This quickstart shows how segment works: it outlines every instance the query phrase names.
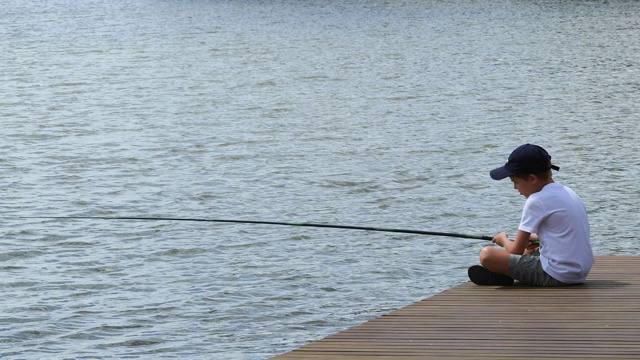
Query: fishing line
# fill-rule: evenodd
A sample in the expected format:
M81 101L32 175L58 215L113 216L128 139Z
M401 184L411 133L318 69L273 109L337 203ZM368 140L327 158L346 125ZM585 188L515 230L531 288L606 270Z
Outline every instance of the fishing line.
M398 233L426 235L452 237L472 239L485 240L491 241L493 236L465 234L460 233L402 229L359 226L296 222L285 222L263 221L244 220L222 219L186 218L162 217L148 217L116 216L111 217L101 216L26 216L20 218L40 219L77 220L118 220L141 221L177 221L200 222L228 223L241 224L251 224L274 225L304 227L327 228L357 230Z

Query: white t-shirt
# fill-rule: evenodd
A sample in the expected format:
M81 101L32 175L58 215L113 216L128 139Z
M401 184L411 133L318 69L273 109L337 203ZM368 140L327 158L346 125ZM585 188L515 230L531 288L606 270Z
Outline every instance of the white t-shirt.
M594 258L590 243L590 230L585 205L573 190L559 183L554 182L547 185L540 191L529 196L525 203L519 229L526 232L538 234L540 241L540 258L543 270L554 278L566 283L580 283L585 280L594 262Z

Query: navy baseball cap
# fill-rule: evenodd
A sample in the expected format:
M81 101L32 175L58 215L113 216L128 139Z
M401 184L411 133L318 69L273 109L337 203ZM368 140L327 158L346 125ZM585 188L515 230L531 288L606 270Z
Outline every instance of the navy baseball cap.
M506 164L489 172L491 177L493 180L500 180L514 175L518 173L531 174L537 174L542 173L550 169L559 170L559 167L551 164L551 156L540 146L529 144L524 144L515 149L510 155Z

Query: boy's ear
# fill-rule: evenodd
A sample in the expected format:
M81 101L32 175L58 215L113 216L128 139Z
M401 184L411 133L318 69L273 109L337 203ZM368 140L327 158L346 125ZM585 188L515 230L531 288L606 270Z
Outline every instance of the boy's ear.
M538 179L538 177L534 174L529 174L528 177L529 182L533 183L531 184L536 184Z

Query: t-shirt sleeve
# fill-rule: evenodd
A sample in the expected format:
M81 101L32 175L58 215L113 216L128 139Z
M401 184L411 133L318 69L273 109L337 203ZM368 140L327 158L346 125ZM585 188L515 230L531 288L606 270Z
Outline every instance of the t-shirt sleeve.
M530 233L538 233L538 227L544 217L544 208L543 203L534 197L535 196L530 196L526 201L523 209L521 221L518 229Z

